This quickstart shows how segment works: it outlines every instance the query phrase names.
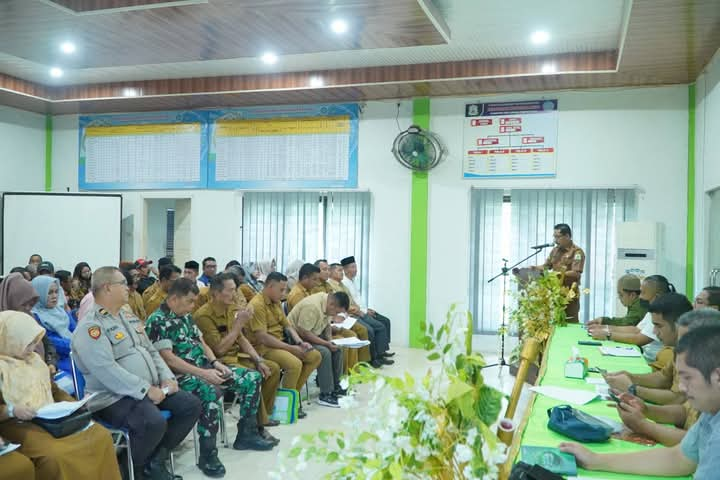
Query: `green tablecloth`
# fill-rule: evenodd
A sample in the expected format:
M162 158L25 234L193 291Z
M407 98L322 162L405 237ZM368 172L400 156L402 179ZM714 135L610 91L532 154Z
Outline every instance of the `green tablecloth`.
M572 347L577 347L583 357L588 358L590 367L596 366L610 371L625 370L634 373L644 373L652 371L642 357L626 358L602 356L597 346L582 346L577 344L578 340L589 340L586 331L576 324L556 329L546 352L546 370L539 384L545 386L553 386L578 389L594 390L595 386L583 380L564 378L564 364L571 355ZM531 402L528 420L521 438L521 445L542 446L555 446L570 439L547 429L547 410L564 402L537 394ZM612 438L609 442L600 444L585 444L588 448L599 453L631 452L651 448L663 448L660 446L648 447ZM615 408L609 406L607 401L597 399L581 407L573 406L592 415L603 416L621 421ZM666 479L670 477L642 476L601 472L595 472L579 469L578 475L591 478L616 479ZM605 346L620 345L615 342L602 342ZM591 373L591 377L600 377L600 375ZM692 478L690 477L671 477L675 478Z

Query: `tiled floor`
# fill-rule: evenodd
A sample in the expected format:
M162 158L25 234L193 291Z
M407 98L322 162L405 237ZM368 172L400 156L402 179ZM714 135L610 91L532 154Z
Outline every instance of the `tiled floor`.
M282 425L271 429L271 433L282 441L280 445L270 452L257 452L239 451L221 447L219 455L227 470L226 478L267 478L267 472L276 468L278 450L289 448L293 438L302 433L314 432L321 429L337 429L349 415L369 413L360 409L355 412L339 409L323 407L316 404L318 390L310 388L311 402L304 403L308 417L293 425ZM396 365L382 368L382 373L391 376L401 376L406 371L416 376L422 376L426 371L430 364L426 359L426 354L423 350L404 348L396 348ZM175 453L175 463L176 473L182 475L185 480L193 480L206 478L195 465L192 437L190 435ZM501 369L492 366L486 370L485 377L486 383L500 389L509 395L515 379L509 375L507 367ZM229 439L232 444L236 432L235 418L229 413L226 417ZM316 465L307 469L308 478L318 478L316 474L322 471L322 466ZM524 390L516 418L521 416L527 404L527 392ZM496 361L498 353L486 354L487 363ZM362 403L365 399L362 387L358 393L358 400ZM479 344L479 351L490 350L491 346Z

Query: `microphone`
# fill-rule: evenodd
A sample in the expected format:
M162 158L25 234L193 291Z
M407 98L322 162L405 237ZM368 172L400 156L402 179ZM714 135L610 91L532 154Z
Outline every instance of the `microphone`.
M553 243L548 243L544 244L533 246L531 248L536 250L543 249L549 247L551 247L555 244Z

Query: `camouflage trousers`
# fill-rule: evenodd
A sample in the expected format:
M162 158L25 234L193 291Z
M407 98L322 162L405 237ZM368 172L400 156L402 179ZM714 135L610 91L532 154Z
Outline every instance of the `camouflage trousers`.
M241 367L229 367L233 372L233 378L222 385L213 385L195 375L184 375L178 379L179 388L193 394L201 400L202 408L198 423L198 434L203 437L214 437L218 433L222 406L225 391L234 392L238 396L239 412L240 418L256 415L260 399L262 376L259 372Z

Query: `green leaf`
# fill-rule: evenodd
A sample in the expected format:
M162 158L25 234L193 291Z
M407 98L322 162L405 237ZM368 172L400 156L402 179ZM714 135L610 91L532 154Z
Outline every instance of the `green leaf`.
M447 344L443 349L443 354L447 354L450 350L452 348L452 344Z
M328 453L326 457L326 463L331 463L337 461L339 458L339 453L334 451L332 451Z
M450 384L448 388L447 400L448 404L457 398L470 393L473 391L472 387L466 383L458 381L453 379Z
M389 472L393 480L402 478L402 470L400 466L397 462L393 462L389 467Z
M340 437L337 437L336 440L337 444L340 449L344 449L345 448L345 444L344 440Z
M480 389L478 398L475 407L475 411L481 422L487 425L491 425L497 419L501 409L502 392L486 385L483 385Z
M436 352L433 353L427 356L427 359L431 361L437 360L441 357L440 353Z
M293 448L292 448L288 454L289 458L296 458L299 456L303 449L303 448L298 446Z

